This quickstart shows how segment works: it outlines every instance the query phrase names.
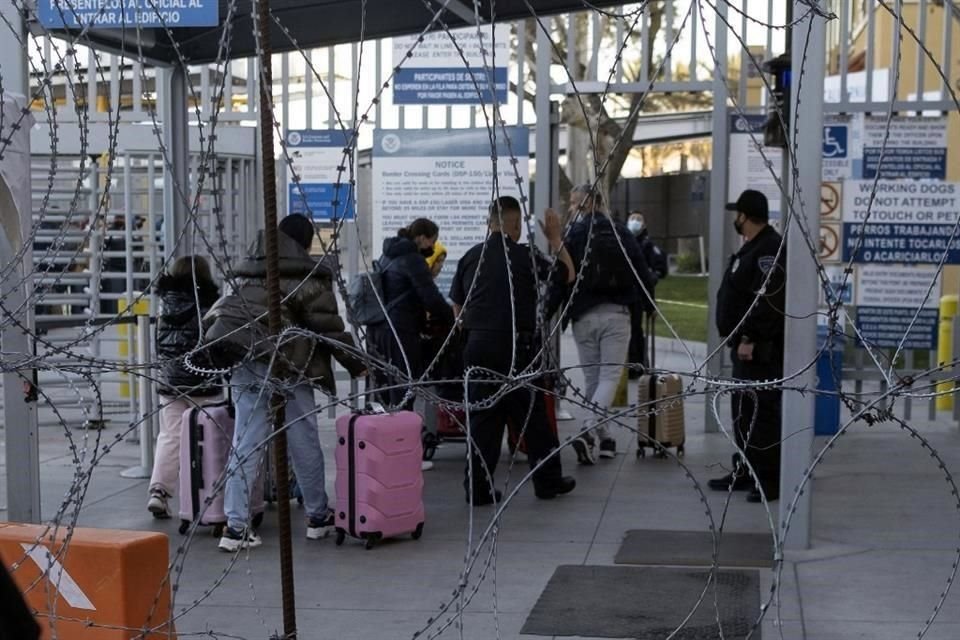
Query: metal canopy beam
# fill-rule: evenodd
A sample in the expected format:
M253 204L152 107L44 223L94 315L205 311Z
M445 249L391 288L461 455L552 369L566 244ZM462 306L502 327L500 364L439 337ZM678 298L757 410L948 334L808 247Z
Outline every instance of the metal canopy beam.
M447 9L440 17L448 28L464 27L473 24L473 10L466 9L469 20L460 15L466 7L460 2L440 0L436 9L427 9L421 0L332 0L271 0L271 13L289 35L277 23L271 24L271 40L274 44L274 53L323 47L339 44L419 33L429 24L435 12L445 5ZM221 57L220 41L224 28L223 24L213 28L187 28L171 30L173 40L163 30L150 30L156 39L155 44L142 46L143 56L148 60L168 64L181 63L175 43L188 64L199 64L217 61ZM540 17L584 10L583 0L479 0L479 16L486 17L492 15L501 22L533 17L531 9ZM256 48L251 17L252 3L235 0L231 22L230 53L234 59L256 56ZM89 32L82 43L106 51L116 51L122 46L116 36L99 32ZM590 4L595 7L618 7L623 3L611 0L596 0ZM230 4L229 0L220 0L220 20L226 19ZM64 30L52 30L51 35L64 34ZM438 21L432 26L433 30L442 29Z

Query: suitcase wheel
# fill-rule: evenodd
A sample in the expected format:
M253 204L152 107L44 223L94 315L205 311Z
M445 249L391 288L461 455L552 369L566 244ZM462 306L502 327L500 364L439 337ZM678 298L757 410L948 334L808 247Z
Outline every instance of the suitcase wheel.
M414 540L419 540L422 536L424 523L419 523L416 528L411 535Z
M655 449L654 457L660 459L666 459L668 456L668 452L666 448L661 448Z
M423 460L427 461L432 460L438 448L434 445L424 447L423 452Z
M367 551L372 550L377 543L381 537L379 533L374 533L369 535L366 539L365 548Z
M685 446L684 444L680 444L679 446L678 444L677 451L678 457L681 457L685 455Z
M181 520L178 530L181 535L186 534L190 526L191 522L188 520Z
M335 543L337 546L341 546L344 543L346 535L345 531L341 529L337 529L336 534Z
M254 515L251 523L254 529L258 528L262 525L265 513L261 512Z
M213 526L212 533L213 537L218 538L222 537L225 525L222 523L218 523Z

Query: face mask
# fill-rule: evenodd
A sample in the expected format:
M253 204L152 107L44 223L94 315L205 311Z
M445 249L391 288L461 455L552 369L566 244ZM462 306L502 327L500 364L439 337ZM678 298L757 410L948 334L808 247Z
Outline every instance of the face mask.
M733 221L733 225L738 235L742 235L743 233L743 223L739 221L739 217Z
M428 258L432 256L434 251L434 247L430 247L428 248L420 249L420 253L423 257Z
M630 232L634 234L638 234L643 231L644 225L641 221L634 219L628 221L627 225Z

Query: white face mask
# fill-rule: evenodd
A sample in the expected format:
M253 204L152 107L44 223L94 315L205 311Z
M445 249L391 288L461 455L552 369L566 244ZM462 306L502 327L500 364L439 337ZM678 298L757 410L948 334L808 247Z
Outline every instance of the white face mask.
M630 232L636 234L640 233L644 228L644 223L641 221L636 219L632 219L627 221L627 226Z

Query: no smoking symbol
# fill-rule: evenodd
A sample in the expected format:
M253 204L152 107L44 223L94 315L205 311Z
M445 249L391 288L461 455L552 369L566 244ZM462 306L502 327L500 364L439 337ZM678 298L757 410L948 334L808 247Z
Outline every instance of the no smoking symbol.
M840 202L840 193L836 186L830 183L821 183L821 217L834 217L839 208Z
M831 260L835 258L840 242L839 233L831 226L824 225L820 227L820 241L819 256L821 260Z

